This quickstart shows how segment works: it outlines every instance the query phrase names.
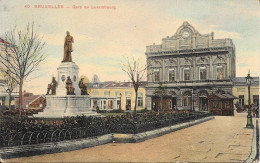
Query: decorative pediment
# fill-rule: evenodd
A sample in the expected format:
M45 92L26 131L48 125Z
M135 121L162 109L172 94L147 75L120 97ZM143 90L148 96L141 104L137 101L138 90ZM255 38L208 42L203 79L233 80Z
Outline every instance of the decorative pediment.
M199 36L201 35L195 28L186 21L184 21L182 25L178 28L176 34L175 32L174 36L179 36L179 38L183 38L185 39L192 36L192 35Z
M213 63L216 64L222 64L226 63L226 61L224 57L225 56L220 56L218 55L215 59Z
M165 60L165 65L168 66L177 66L177 60L174 58L170 58Z
M161 67L162 65L162 60L158 59L150 59L148 62L148 66L151 67Z
M192 65L192 59L188 57L183 57L185 58L181 58L180 61L181 65Z
M199 57L197 60L197 64L209 64L209 61L207 57L201 56L203 57Z

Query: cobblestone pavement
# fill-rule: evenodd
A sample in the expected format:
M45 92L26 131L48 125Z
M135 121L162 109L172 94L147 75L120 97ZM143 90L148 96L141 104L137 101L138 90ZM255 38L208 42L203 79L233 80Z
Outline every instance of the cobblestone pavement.
M29 157L5 160L8 162L39 162L43 161L54 162L119 162L174 162L178 161L197 162L243 162L250 155L253 130L245 128L246 122L246 113L239 113L232 117L216 116L215 119L208 121L198 125L187 128L162 136L139 143L112 143L95 147L67 152Z

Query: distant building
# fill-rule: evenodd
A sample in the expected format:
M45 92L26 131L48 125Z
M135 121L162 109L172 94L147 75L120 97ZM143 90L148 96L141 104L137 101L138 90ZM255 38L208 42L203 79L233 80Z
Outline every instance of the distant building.
M22 108L25 109L40 109L44 108L46 104L45 103L45 95L35 95L32 93L31 93L24 91L22 94ZM16 103L16 106L20 105L19 104L19 98L17 98L15 99Z
M237 99L236 99L234 103L239 102L242 106L244 105L248 105L248 88L245 77L236 77L233 81L234 87L233 85L232 91L233 95L234 95L239 98ZM256 105L254 106L259 106L259 77L253 77L253 82L250 87L250 104L254 103Z
M180 110L185 109L203 110L204 106L208 107L208 99L206 98L209 94L221 91L232 94L232 81L236 76L236 65L235 60L236 56L235 47L231 39L214 39L214 33L206 34L201 34L191 25L187 22L184 22L178 29L174 35L170 37L163 38L161 44L157 45L154 44L146 47L146 53L145 53L148 65L148 74L153 74L148 77L148 84L146 87L146 101L147 109L162 109L160 105L159 98L155 91L160 85L160 83L163 83L167 92L163 99L163 108L176 108Z
M111 82L106 85L102 87L95 87L91 88L91 106L93 110L96 110L97 108L101 110L113 110L117 109L128 110L134 110L135 100L135 92L133 86L131 82ZM137 101L137 110L139 110L144 109L146 105L145 102L145 88L146 82L141 82L140 85L138 92Z

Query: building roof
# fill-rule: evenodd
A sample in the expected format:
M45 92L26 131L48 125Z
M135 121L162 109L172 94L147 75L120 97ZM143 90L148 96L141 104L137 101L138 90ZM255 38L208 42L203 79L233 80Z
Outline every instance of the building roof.
M128 87L133 87L133 86L132 82L120 82L116 83L111 83L104 87L107 88L116 88L125 87L123 88ZM142 81L141 83L140 81L140 87L145 87L146 86L146 82Z
M236 85L246 86L247 85L246 80L246 78L244 77L237 77L233 79L233 84ZM259 85L259 77L253 77L253 81L252 85Z
M91 88L103 88L107 86L107 85L111 83L115 83L115 81L104 81L106 82L92 83L88 83L88 87Z
M232 99L230 100L235 99L237 99L237 97L231 94L227 93L213 93L206 98L208 99L212 99L213 97L217 97L221 99Z
M11 44L5 40L1 38L0 39L0 43L7 44Z
M170 52L171 54L175 53L178 54L187 53L187 50L191 50L188 52L194 53L209 52L222 50L226 51L229 48L234 48L234 46L232 40L227 38L223 39L214 39L214 34L213 32L208 34L201 34L191 25L186 21L184 21L182 25L177 29L176 33L172 36L168 36L162 39L161 44L154 44L147 46L146 47L146 54L154 55L155 54L161 54L165 55L165 52ZM192 40L194 36L196 40L194 43ZM195 44L195 46L192 45ZM176 43L179 42L178 44Z
M33 101L39 97L44 96L42 95L35 95L32 93L26 92L21 93L23 94L22 102L22 106L26 106L28 103L28 105ZM18 106L19 103L19 98L16 98L15 101Z

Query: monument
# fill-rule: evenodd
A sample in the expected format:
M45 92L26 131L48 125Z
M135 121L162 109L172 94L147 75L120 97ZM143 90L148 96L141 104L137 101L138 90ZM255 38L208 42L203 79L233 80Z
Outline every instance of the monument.
M91 110L90 105L90 96L87 92L87 84L83 83L83 79L78 80L78 72L79 68L76 63L73 62L71 54L73 50L72 45L74 42L73 38L67 30L67 36L65 37L64 48L64 55L63 59L61 63L57 69L58 73L57 82L54 76L51 83L48 86L46 96L46 107L43 112L38 113L33 115L34 117L55 118L61 118L67 116L75 116L79 115L94 116L99 116L101 115Z

